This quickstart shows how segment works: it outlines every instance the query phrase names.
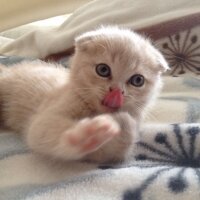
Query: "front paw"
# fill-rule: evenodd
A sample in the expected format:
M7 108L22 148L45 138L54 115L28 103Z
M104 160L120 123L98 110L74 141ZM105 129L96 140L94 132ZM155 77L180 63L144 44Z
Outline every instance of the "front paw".
M115 120L119 125L122 132L125 132L130 134L137 133L137 130L139 125L135 120L129 113L125 112L120 112L112 115Z
M122 148L126 153L126 149L130 149L137 140L138 140L139 136L138 130L139 124L129 113L125 112L121 112L113 114L113 117L115 120L119 125L121 130L120 134L111 141L111 144L117 146L122 152Z
M87 160L92 161L100 163L110 163L121 162L129 158L129 157L132 153L134 142L136 140L137 130L136 128L137 124L135 120L129 114L124 112L119 112L121 113L114 113L110 115L120 127L120 133L118 134L114 137L108 142L99 149L93 153L89 154L84 158Z
M73 128L65 132L66 142L66 147L70 149L73 149L73 151L76 155L75 156L79 158L80 158L87 154L97 150L111 139L120 133L120 127L118 124L111 116L107 115L101 115L94 118L87 118L82 120Z

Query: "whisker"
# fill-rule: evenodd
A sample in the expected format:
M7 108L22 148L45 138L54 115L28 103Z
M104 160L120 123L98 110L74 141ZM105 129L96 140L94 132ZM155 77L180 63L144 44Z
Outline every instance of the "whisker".
M152 109L148 110L145 112L145 119L151 119L157 121L155 120L159 120L158 119L154 114L149 111ZM134 102L134 108L137 112L144 113L144 109L142 105L138 102ZM128 97L131 101L131 99L135 100L133 96L129 95L125 95L125 97Z

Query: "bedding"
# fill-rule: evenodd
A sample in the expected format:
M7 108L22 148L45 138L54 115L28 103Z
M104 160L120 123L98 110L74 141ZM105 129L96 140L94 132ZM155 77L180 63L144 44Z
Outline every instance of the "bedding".
M200 150L199 146L200 142L200 128L199 124L175 124L171 125L157 125L153 127L146 127L141 130L142 138L137 144L133 155L133 159L126 163L119 165L99 165L87 163L70 163L60 164L38 157L27 151L20 139L15 135L7 133L0 134L0 172L1 176L0 189L0 199L5 200L61 200L84 199L93 200L101 199L110 200L161 200L171 200L169 199L180 200L199 199L200 192L199 188L200 182L200 164L199 160Z
M18 39L10 42L0 47L0 62L11 68L13 63L26 60L41 59L53 62L59 62L68 68L68 61L74 50L73 45L74 37L82 32L95 27L102 23L110 23L128 27L141 33L148 35L163 53L170 64L171 70L164 75L164 87L153 109L147 117L140 131L140 136L136 142L131 158L123 163L117 165L109 164L104 165L82 162L73 162L65 163L57 162L33 153L29 151L19 135L1 130L0 136L0 200L46 200L80 199L95 200L99 199L112 200L172 200L180 200L199 199L200 193L200 82L199 74L200 70L200 5L198 0L185 1L187 0L169 1L164 4L162 0L149 1L145 0L137 1L124 1L120 0L112 1L96 0L82 7L76 11L59 27L46 31L37 30Z
M136 143L130 159L123 163L118 165L107 164L103 165L81 162L75 162L63 163L50 160L39 155L34 154L29 151L19 135L1 130L0 137L0 199L12 200L27 199L25 200L66 199L91 199L136 200L163 199L167 200L172 198L178 200L198 199L200 194L199 185L200 187L200 84L200 80L198 76L188 77L164 77L164 88L153 110L140 130L140 137ZM23 61L28 59L20 57L11 57L1 56L0 62L11 68L14 63Z
M0 32L25 24L38 20L39 20L51 17L68 13L72 13L75 9L88 2L90 0L80 0L76 1L62 0L57 1L53 0L28 0L30 1L23 0L19 0L16 2L11 1L13 0L0 0L1 9L0 16Z
M13 41L0 47L0 54L5 55L13 55L33 57L44 59L50 59L60 57L67 56L73 53L73 48L74 38L81 33L95 28L102 24L116 24L123 27L127 27L147 36L151 38L157 46L165 55L173 69L170 73L174 75L180 74L184 74L187 72L199 74L199 61L200 42L199 38L200 32L200 5L199 0L179 0L175 1L171 0L165 3L161 0L154 0L154 2L146 0L137 1L129 0L124 1L122 0L110 1L109 3L105 0L98 0L90 2L77 10L60 26L45 30L46 29L40 29L32 31Z
M0 46L4 45L9 42L13 40L11 39L6 37L0 36Z

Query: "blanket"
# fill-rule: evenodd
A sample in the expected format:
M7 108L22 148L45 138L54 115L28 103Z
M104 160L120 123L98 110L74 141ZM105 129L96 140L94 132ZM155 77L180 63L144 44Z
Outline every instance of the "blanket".
M113 1L101 0L96 0L90 2L77 10L60 26L52 28L35 30L28 33L14 41L12 41L7 44L0 46L0 54L5 55L11 55L26 56L47 59L68 55L73 53L74 38L84 32L95 28L101 25L113 24L118 26L127 27L142 34L146 35L152 39L157 47L162 51L173 69L170 73L174 75L183 74L186 72L199 73L200 70L198 65L200 61L198 57L198 52L200 49L198 36L200 32L200 7L199 0L169 0L165 2L161 0L153 0L155 1L143 0L138 1L136 0L117 0Z
M200 191L200 124L172 124L170 125L158 125L151 127L144 127L141 131L142 139L136 143L132 158L129 162L118 165L100 165L88 163L81 163L77 162L71 163L56 163L28 152L26 148L19 138L11 133L0 133L0 172L1 176L0 189L0 199L5 200L56 200L95 200L99 199L110 200L159 200L161 199L168 200L172 199L179 200L199 199Z
M125 162L117 165L112 164L100 165L92 163L80 162L72 162L64 163L47 158L30 152L20 136L14 133L3 131L0 134L0 199L3 200L52 200L57 199L62 200L83 199L94 200L99 199L112 200L147 200L151 199L156 200L162 199L167 200L172 198L178 200L199 199L200 191L200 103L200 78L194 77L164 77L164 88L154 108L147 118L140 131L140 136L129 159ZM8 63L11 68L13 63L20 62L24 59L20 57L1 57L0 62L5 64Z

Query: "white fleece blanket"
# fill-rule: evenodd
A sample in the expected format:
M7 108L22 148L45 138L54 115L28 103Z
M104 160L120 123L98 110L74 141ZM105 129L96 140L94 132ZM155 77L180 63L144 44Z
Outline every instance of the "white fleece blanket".
M60 164L45 160L25 151L22 145L16 136L6 133L0 135L1 140L1 151L0 172L1 176L0 189L0 198L3 200L61 200L74 200L78 199L83 200L95 200L99 199L110 200L147 200L151 199L156 200L171 200L169 199L180 200L199 199L200 191L199 192L200 176L200 150L199 146L200 142L200 124L181 125L175 124L166 126L168 125L157 126L153 128L144 128L142 132L143 136L141 141L137 145L136 149L134 153L136 161L130 160L130 162L118 166L106 165L102 166L84 163L72 163Z
M154 120L166 122L161 124L144 125L140 132L140 139L137 143L129 161L120 165L101 165L77 162L65 163L56 162L32 153L28 151L25 145L19 136L15 134L6 132L1 132L0 137L0 199L3 200L70 200L95 200L99 199L110 200L169 200L180 200L199 199L200 191L199 189L200 185L200 79L193 77L187 78L167 77L165 80L165 87L156 107L152 113Z

